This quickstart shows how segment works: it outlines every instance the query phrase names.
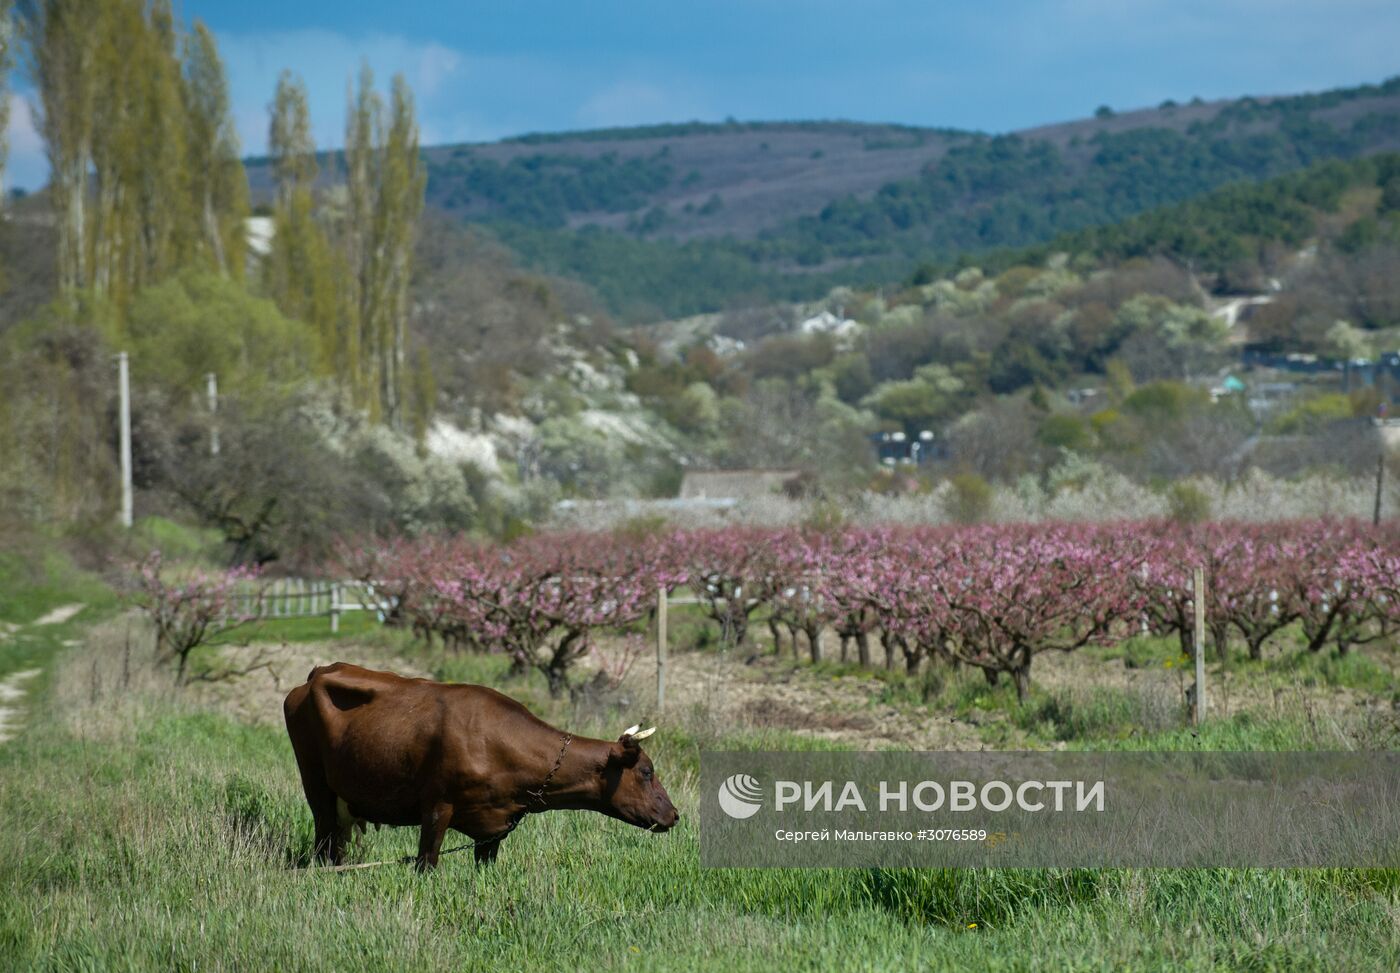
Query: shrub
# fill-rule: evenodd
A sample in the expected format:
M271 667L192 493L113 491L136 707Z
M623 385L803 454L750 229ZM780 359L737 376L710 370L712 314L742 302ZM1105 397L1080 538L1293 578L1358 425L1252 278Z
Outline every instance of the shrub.
M948 479L946 491L942 499L945 514L953 521L965 524L975 523L985 519L991 508L992 496L992 487L984 478L974 473L958 473Z
M1184 481L1172 484L1167 491L1167 496L1169 515L1172 520L1183 523L1196 523L1211 519L1211 504L1209 495L1196 484Z

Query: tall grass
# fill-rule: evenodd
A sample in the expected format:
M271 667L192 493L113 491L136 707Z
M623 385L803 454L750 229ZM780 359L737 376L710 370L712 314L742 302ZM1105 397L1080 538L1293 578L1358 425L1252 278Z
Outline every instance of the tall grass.
M588 813L534 815L508 839L495 868L477 869L465 854L446 856L439 872L422 877L399 865L340 874L307 869L312 831L285 735L274 726L250 726L162 693L159 674L143 673L124 690L91 691L89 661L75 652L60 667L45 708L0 758L0 969L280 969L352 971L398 969L624 969L706 970L787 969L1380 970L1400 967L1400 901L1393 872L1221 870L701 870L696 824L698 754L702 747L803 747L804 739L783 733L710 739L667 724L649 749L684 817L673 833L655 836ZM1209 742L1234 746L1293 745L1307 730L1231 723ZM406 830L369 831L353 854L363 861L411 854L415 835ZM611 715L580 715L603 728ZM1165 747L1176 741L1167 735L1144 742Z

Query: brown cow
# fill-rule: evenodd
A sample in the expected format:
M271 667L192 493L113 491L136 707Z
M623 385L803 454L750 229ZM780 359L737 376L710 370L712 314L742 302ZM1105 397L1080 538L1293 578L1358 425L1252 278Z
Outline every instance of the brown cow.
M653 732L631 727L616 742L573 736L540 720L518 702L488 687L439 683L340 663L311 670L306 683L288 693L283 709L306 796L314 817L317 857L340 864L351 827L371 824L421 827L416 866L421 870L435 868L448 827L473 838L477 863L494 861L501 841L527 813L566 809L592 809L641 828L666 832L680 817L638 742Z

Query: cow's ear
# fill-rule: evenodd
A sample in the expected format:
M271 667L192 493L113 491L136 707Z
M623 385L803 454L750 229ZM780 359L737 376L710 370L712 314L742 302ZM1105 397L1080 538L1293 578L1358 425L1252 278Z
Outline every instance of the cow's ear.
M636 764L641 755L641 748L639 743L627 733L619 738L618 745L611 749L609 760L623 767L630 767Z

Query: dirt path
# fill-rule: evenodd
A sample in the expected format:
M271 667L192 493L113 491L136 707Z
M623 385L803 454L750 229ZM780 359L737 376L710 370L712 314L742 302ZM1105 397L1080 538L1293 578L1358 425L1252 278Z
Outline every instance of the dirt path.
M22 685L41 673L40 669L30 669L13 673L0 682L0 743L7 741L15 736L20 728L22 709L20 705L27 692Z
M270 666L227 681L192 684L189 693L197 700L248 722L281 725L283 720L282 703L287 692L304 681L313 667L351 658L357 664L373 668L387 669L412 678L430 675L399 657L348 646L344 643L328 641L299 643L261 643L246 647L226 647L221 651L222 661L229 666L244 665L257 654L269 661Z
M37 626L44 626L61 624L70 620L80 612L86 606L82 603L73 603L56 607L32 623Z
M24 684L40 674L42 670L35 668L12 673L0 681L0 744L13 739L22 726L22 702L27 693ZM84 603L71 603L54 608L30 624L34 626L47 626L61 624L70 620L86 607ZM0 626L0 643L14 637L26 626L3 622Z
M979 750L983 746L975 726L948 716L916 715L880 699L885 686L878 678L853 675L825 676L771 655L751 651L730 653L686 652L673 655L667 661L666 710L683 714L692 722L709 723L715 730L738 728L782 730L861 749L906 748L925 750ZM654 656L639 659L627 676L624 686L643 707L654 702L656 670Z

